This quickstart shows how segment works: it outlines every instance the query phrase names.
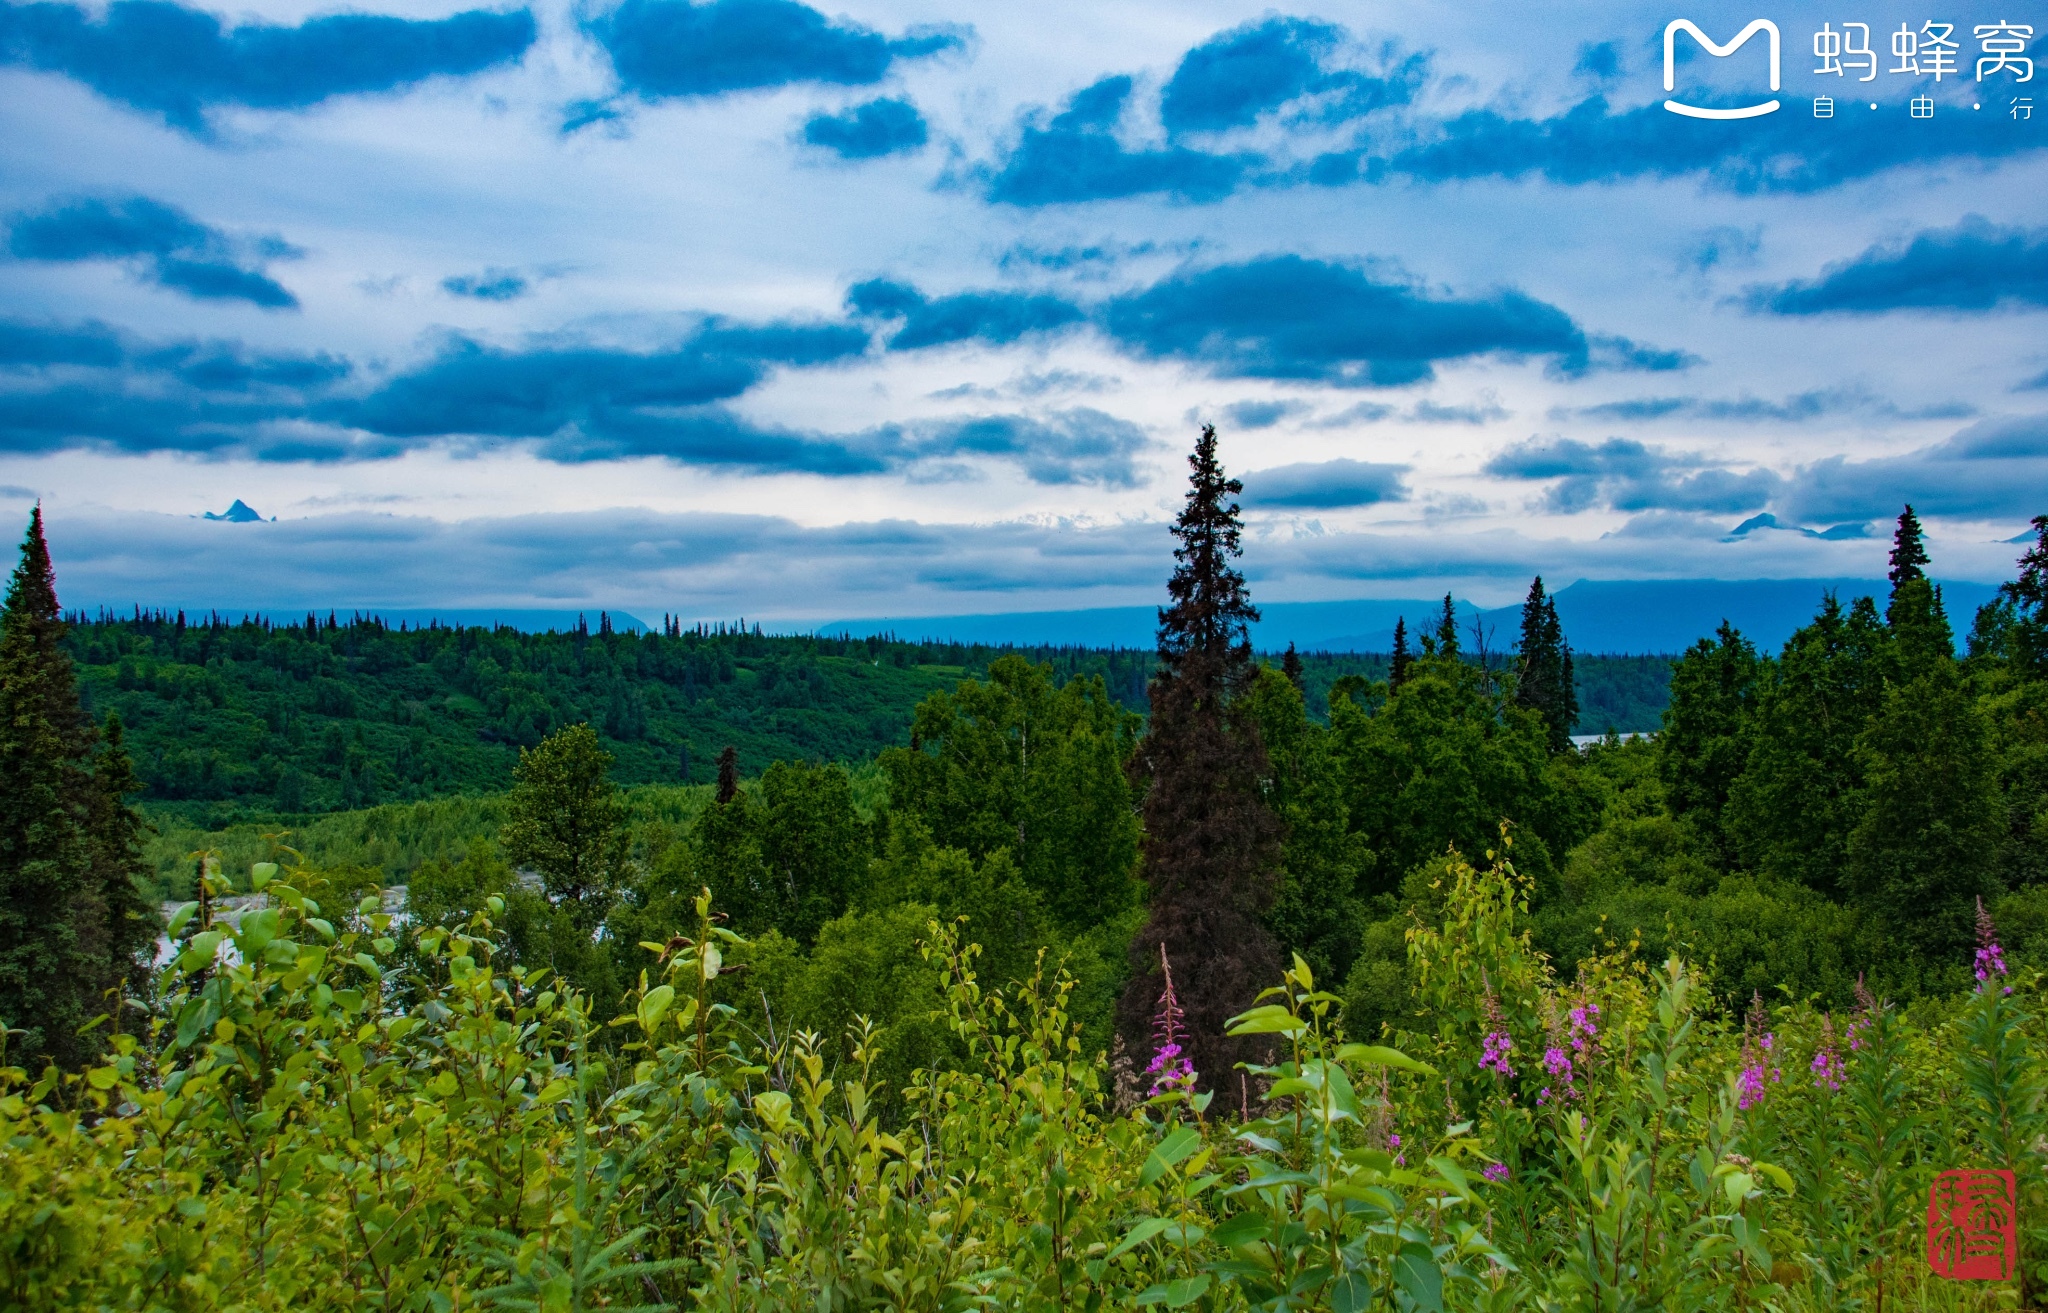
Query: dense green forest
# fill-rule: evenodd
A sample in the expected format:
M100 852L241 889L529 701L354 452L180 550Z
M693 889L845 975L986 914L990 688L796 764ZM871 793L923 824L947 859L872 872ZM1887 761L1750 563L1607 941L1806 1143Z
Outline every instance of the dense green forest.
M731 743L750 776L777 759L812 759L857 764L906 739L918 700L1011 653L1050 667L1056 680L1099 675L1118 704L1142 712L1155 653L1124 649L1006 648L870 639L769 636L741 629L665 627L647 634L609 631L531 634L503 628L393 629L372 618L314 617L293 625L139 613L126 619L73 617L66 640L90 712L119 712L148 803L174 812L173 822L232 823L238 813L307 814L506 789L517 753L564 724L589 723L605 737L622 783L708 783L716 754ZM1664 703L1670 663L1655 657L1579 657L1581 733L1653 730ZM1344 674L1384 679L1386 657L1317 653L1303 657L1305 685L1319 716L1327 689Z
M107 622L65 631L35 526L0 631L0 1007L9 1027L0 1098L0 1288L30 1306L253 1307L920 1307L1493 1308L2003 1306L1927 1278L1917 1233L1934 1170L1953 1164L2018 1172L2024 1257L2000 1268L2025 1308L2048 1286L2048 1063L2040 1022L2048 939L2048 519L1960 650L1910 507L1900 518L1887 597L1817 599L1814 621L1769 655L1726 626L1673 661L1658 737L1574 747L1587 685L1539 579L1510 652L1481 657L1453 617L1369 660L1253 654L1235 503L1208 432L1196 450L1158 651L1130 659L978 652L920 664L917 650L736 634L554 635ZM183 708L194 724L244 691L315 740L345 721L282 709L308 684L363 724L356 774L373 762L369 719L331 690L454 687L471 651L571 701L517 742L478 737L493 712L411 698L500 756L470 794L299 818L193 813L141 831L127 693L156 697L152 626L223 696ZM627 652L637 668L725 654L761 669L828 671L914 697L905 726L869 756L802 749L759 763L702 739L694 785L639 773L666 748L605 729ZM149 882L178 897L166 965L148 967ZM368 675L347 663L410 643L430 656ZM1621 699L1661 682L1648 661L1612 681ZM287 675L289 653L325 653L337 674ZM274 732L246 706L240 761ZM1116 679L1144 678L1143 715ZM378 888L405 881L395 916Z

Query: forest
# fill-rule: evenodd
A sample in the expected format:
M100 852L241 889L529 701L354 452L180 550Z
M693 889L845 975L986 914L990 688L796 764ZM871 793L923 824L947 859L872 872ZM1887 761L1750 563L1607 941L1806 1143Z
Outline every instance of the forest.
M539 636L335 623L272 629L151 617L66 624L36 518L0 624L0 1293L32 1308L1426 1309L2032 1309L2048 1290L2048 1065L2040 1021L2048 912L2048 515L1996 601L1967 619L1947 615L1912 508L1899 515L1885 597L1817 598L1813 622L1768 654L1728 627L1672 660L1657 737L1575 747L1587 686L1540 578L1505 655L1481 661L1454 616L1370 659L1252 653L1236 495L1207 431L1194 450L1156 653L976 652L687 631ZM145 695L154 761L177 751L169 723L277 800L294 772L305 812L396 796L431 800L198 830L205 818L139 812ZM1930 1213L1930 1192L1944 1170L1972 1169L1976 1204Z
M88 712L121 715L148 808L180 825L358 810L382 804L504 791L518 753L559 727L586 722L604 738L617 778L627 785L710 783L719 750L734 745L749 777L776 760L822 760L857 766L906 739L916 703L1010 654L1050 668L1055 682L1098 675L1117 704L1143 714L1154 653L1134 649L1006 648L887 639L765 635L743 627L687 627L669 620L648 634L615 631L601 613L595 630L531 634L505 628L392 628L373 617L308 616L294 624L141 612L126 618L71 616L65 639ZM1580 733L1653 731L1666 701L1670 662L1656 657L1579 657ZM1312 653L1301 657L1308 702L1321 719L1328 687L1347 674L1384 679L1386 654Z

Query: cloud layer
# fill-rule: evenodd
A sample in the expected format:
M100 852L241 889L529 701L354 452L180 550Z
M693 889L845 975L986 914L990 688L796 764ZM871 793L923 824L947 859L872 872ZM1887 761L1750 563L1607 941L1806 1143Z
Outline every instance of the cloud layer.
M257 24L228 28L214 15L161 0L116 0L102 12L51 0L0 4L0 62L64 74L117 102L151 113L188 132L206 131L206 111L221 106L298 110L339 95L389 91L440 75L461 76L518 60L534 42L537 28L531 11L466 11L440 20L413 20L379 15L339 14L308 20L294 27Z
M622 85L646 99L708 96L801 83L868 85L881 81L897 60L922 58L963 45L963 33L950 29L914 31L893 39L850 20L834 20L794 0L715 0L700 4L684 0L626 0L616 8L589 21L588 30L610 57Z
M17 259L54 262L115 261L129 264L144 281L202 300L240 300L267 309L296 309L298 298L263 272L263 263L302 254L279 237L237 238L202 223L178 208L139 195L116 199L84 198L57 203L41 211L14 215L8 226L8 249Z
M1781 315L1874 314L1900 310L1986 311L2001 307L2048 307L2048 231L2001 227L1973 215L1951 228L1922 231L1903 243L1873 246L1854 258L1826 266L1819 278L1750 288L1746 299L1751 308Z

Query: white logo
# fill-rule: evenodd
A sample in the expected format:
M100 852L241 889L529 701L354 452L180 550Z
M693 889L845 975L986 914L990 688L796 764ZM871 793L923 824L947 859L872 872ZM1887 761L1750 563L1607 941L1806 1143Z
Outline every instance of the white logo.
M1768 33L1770 50L1770 88L1774 93L1780 89L1780 31L1773 22L1763 19L1753 20L1727 45L1717 44L1689 19L1677 19L1668 24L1664 32L1664 85L1667 92L1675 89L1674 47L1676 34L1682 30L1694 37L1713 57L1726 57L1741 47L1760 30ZM1777 99L1740 108L1724 109L1699 107L1667 99L1663 105L1669 112L1697 118L1720 120L1751 118L1774 112L1781 107Z

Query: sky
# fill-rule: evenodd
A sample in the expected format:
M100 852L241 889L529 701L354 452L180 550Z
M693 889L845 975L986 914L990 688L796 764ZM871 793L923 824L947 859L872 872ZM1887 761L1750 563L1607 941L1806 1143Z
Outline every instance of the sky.
M1131 606L1162 595L1192 440L1212 422L1246 510L1244 569L1261 601L1458 595L1492 606L1520 597L1529 581L1881 577L1892 517L1910 500L1926 523L1937 576L2005 579L2031 517L2048 512L2048 112L2029 6L1942 0L1944 8L1664 3L1030 4L639 0L492 8L382 0L348 11L280 0L220 11L156 0L0 2L0 517L42 502L68 606L592 608L798 622ZM1782 34L1775 93L1765 32L1720 57L1677 32L1666 91L1665 27L1683 17L1721 44L1761 17ZM1716 121L1665 104L1730 109L1776 101L1776 111ZM208 520L241 498L264 522Z

